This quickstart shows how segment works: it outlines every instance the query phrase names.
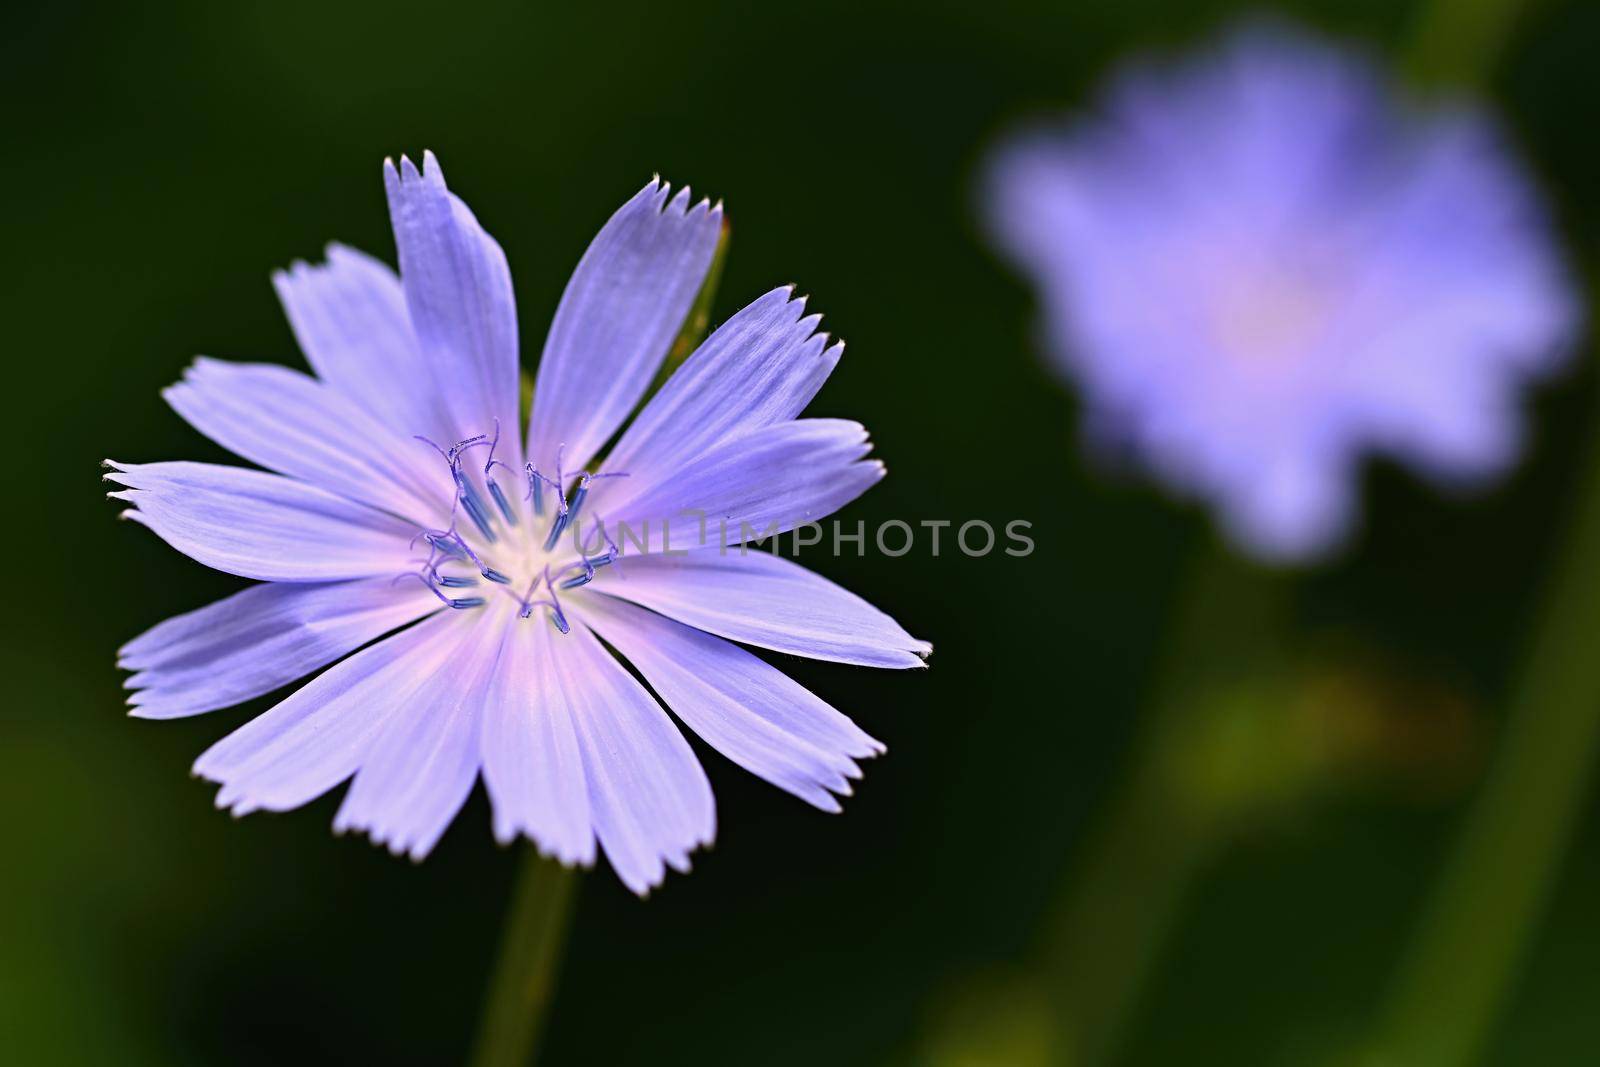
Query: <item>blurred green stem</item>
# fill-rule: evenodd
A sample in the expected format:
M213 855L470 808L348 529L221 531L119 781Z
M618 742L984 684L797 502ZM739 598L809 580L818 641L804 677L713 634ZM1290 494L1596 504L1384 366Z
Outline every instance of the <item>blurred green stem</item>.
M530 845L525 850L508 909L497 966L488 991L473 1060L475 1067L524 1067L533 1060L541 1036L544 1017L553 995L580 873L544 858ZM731 226L724 220L711 264L687 316L646 396L653 395L705 337L731 234ZM524 422L531 410L534 382L524 371L521 380L521 405Z
M1462 1067L1479 1061L1545 903L1590 785L1600 732L1600 658L1593 646L1600 629L1600 440L1595 441L1577 511L1509 705L1500 748L1397 983L1375 1062L1435 1067Z
M1590 648L1600 629L1600 445L1596 440L1579 496L1577 509L1508 706L1500 749L1402 965L1370 1061L1420 1067L1466 1067L1480 1061L1548 897L1589 787L1600 731L1600 660ZM1413 70L1420 78L1469 84L1481 81L1517 17L1532 3L1509 0L1429 0L1414 47Z
M1055 1063L1091 1067L1109 1060L1194 874L1218 840L1220 807L1196 797L1194 761L1229 691L1259 671L1271 672L1280 660L1289 582L1238 559L1219 545L1210 544L1193 567L1166 654L1166 664L1130 770L1099 829L1092 834L1071 891L1049 925L1045 964L1059 1025Z
M1511 32L1515 22L1537 0L1422 0L1413 33L1408 58L1410 72L1414 79L1426 85L1476 86L1486 79L1501 47Z
M476 1067L523 1067L533 1061L542 1032L542 1024L553 996L580 874L540 855L530 844L525 848L509 904L495 971L489 987L473 1060Z
M546 1010L553 996L579 873L540 856L532 846L527 846L513 890L496 969L488 993L474 1057L475 1067L522 1067L531 1062L536 1051ZM706 276L647 396L653 394L700 343L709 328L711 307L719 283L731 233L725 220ZM525 420L532 405L533 381L524 373L522 377L522 411Z

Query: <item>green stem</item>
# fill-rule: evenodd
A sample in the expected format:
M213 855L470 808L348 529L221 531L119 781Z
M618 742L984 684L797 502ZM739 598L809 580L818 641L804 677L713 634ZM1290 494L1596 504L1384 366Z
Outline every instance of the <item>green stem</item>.
M1408 55L1409 70L1414 79L1426 85L1469 86L1481 84L1488 77L1498 53L1513 30L1515 22L1537 0L1422 0Z
M495 971L490 984L473 1058L474 1067L526 1067L537 1051L544 1016L554 995L556 980L580 874L540 856L532 846L526 847L513 890ZM705 279L646 397L653 395L705 337L732 230L725 220ZM521 376L521 415L525 424L531 410L535 381L524 371Z
M513 889L495 970L488 992L473 1060L475 1067L524 1067L534 1060L544 1019L553 995L580 874L540 855L532 846L526 846Z
M1434 1067L1459 1067L1479 1061L1552 887L1590 784L1600 736L1600 660L1593 648L1600 618L1600 443L1595 442L1578 510L1512 697L1497 760L1475 804L1399 979L1382 1034L1379 1061Z
M1600 442L1596 440L1576 514L1508 705L1499 752L1401 967L1372 1052L1371 1062L1437 1067L1466 1067L1481 1060L1553 886L1591 780L1600 732L1600 658L1591 653L1592 636L1600 624L1600 494ZM1420 78L1471 84L1485 79L1495 53L1532 0L1428 0L1413 49L1413 70Z
M1049 926L1046 967L1060 1025L1055 1061L1082 1067L1106 1062L1112 1055L1194 875L1219 840L1221 808L1196 796L1194 760L1228 711L1227 698L1238 685L1279 661L1288 583L1231 556L1219 546L1208 546L1194 567L1168 652L1168 660L1131 769L1098 831L1093 834L1071 890Z

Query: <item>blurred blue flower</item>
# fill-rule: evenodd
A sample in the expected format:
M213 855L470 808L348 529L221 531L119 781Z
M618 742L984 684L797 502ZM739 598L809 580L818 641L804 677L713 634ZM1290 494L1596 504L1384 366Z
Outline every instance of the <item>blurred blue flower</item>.
M584 471L643 398L707 275L722 227L722 209L652 180L608 221L582 258L556 312L539 370L526 447L519 432L517 327L508 263L428 155L420 172L408 159L384 169L401 271L335 244L323 266L297 265L274 280L315 378L281 366L199 360L166 398L196 428L235 453L278 473L199 463L109 464L133 518L203 564L265 583L157 626L121 649L135 716L172 719L237 704L339 662L202 754L194 771L221 784L217 803L238 813L297 808L354 776L334 823L419 860L434 846L483 772L500 841L523 834L566 864L591 864L597 840L625 885L643 895L715 833L711 788L692 750L661 706L601 641L626 658L681 720L735 762L824 810L837 811L862 758L884 750L852 721L733 641L808 657L883 667L917 667L930 648L858 597L775 555L710 547L666 555L666 531L645 524L694 512L730 518L730 538L828 515L883 475L857 423L798 418L842 354L787 287L765 294L713 333L652 398L594 473ZM624 559L615 535L631 524L636 550Z
M1208 501L1233 539L1258 557L1302 561L1332 548L1353 523L1358 462L1365 452L1387 451L1442 484L1474 484L1507 468L1520 450L1519 387L1562 363L1581 315L1534 189L1487 117L1464 105L1419 107L1400 100L1375 64L1278 25L1251 25L1198 56L1177 63L1136 65L1114 78L1093 117L1020 131L992 153L983 190L992 234L1041 291L1047 345L1057 366L1083 388L1093 440L1137 456L1179 494Z

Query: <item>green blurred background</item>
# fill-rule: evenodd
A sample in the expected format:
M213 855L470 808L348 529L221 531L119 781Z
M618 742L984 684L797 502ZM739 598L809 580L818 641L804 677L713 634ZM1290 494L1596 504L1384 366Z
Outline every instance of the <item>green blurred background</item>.
M335 238L392 258L378 165L385 155L430 149L510 257L530 364L571 267L602 220L654 172L726 201L734 232L714 319L780 282L798 282L850 349L814 410L866 421L892 474L843 518L1032 520L1033 557L807 558L936 644L930 671L894 674L792 661L782 665L889 744L839 818L821 815L700 747L720 803L718 845L643 904L603 871L586 878L545 1049L550 1063L952 1063L951 1020L994 1020L984 996L1028 961L1088 831L1125 774L1191 557L1208 549L1207 521L1136 480L1106 478L1079 456L1077 405L1030 348L1031 298L985 249L971 218L977 155L1009 119L1079 103L1128 50L1195 41L1237 13L1216 2L602 6L64 3L12 13L3 55L6 361L14 440L6 476L12 547L40 571L15 589L1 653L12 693L0 714L0 1056L10 1063L450 1063L468 1047L516 857L492 844L482 791L421 867L329 832L336 796L289 815L229 819L187 769L201 749L268 703L165 724L124 718L115 647L150 625L240 585L178 556L100 497L100 459L224 458L156 396L195 354L300 363L266 274ZM1279 730L1269 744L1240 737L1208 755L1198 788L1247 796L1223 844L1207 851L1127 1029L1123 1064L1325 1065L1369 1024L1493 748L1499 714L1593 435L1596 379L1588 357L1532 399L1527 463L1489 495L1449 501L1383 464L1368 471L1365 529L1342 557L1297 584ZM1593 268L1600 241L1600 4L1536 3L1499 48L1491 90L1553 199L1575 261ZM1600 1063L1600 819L1584 818L1490 1051L1495 1065ZM1414 22L1412 4L1365 0L1290 8L1313 25L1399 55Z

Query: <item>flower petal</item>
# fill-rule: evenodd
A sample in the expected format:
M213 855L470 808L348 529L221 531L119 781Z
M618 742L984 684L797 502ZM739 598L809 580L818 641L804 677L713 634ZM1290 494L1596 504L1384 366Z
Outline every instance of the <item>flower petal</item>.
M933 646L915 639L889 617L858 596L788 560L764 552L710 549L679 556L628 556L617 565L600 570L588 588L640 604L686 624L729 639L805 657L871 666L902 668L921 666Z
M232 363L201 358L188 370L183 381L162 394L189 423L222 446L253 462L362 503L433 525L446 525L453 487L447 475L437 472L431 481L422 474L423 460L436 457L423 443L398 435L342 395L305 374L277 365Z
M407 854L418 862L431 851L470 793L478 774L482 709L499 660L501 630L511 618L511 611L495 609L455 614L453 632L439 640L445 651L432 674L387 717L358 771L334 821L334 831L360 830L396 855Z
M531 838L542 852L568 864L592 865L596 849L582 758L568 700L556 674L551 645L556 631L541 619L510 624L505 629L498 668L487 694L481 742L484 779L493 804L494 832L501 844L510 843L519 832Z
M439 601L417 582L396 583L388 577L330 584L268 583L254 586L207 606L164 621L123 647L118 666L136 671L124 684L135 691L129 699L135 717L161 719L193 715L237 704L269 692L322 667L357 648L440 607Z
M848 718L770 665L732 643L619 600L592 596L582 601L581 617L626 658L679 718L713 747L751 772L823 810L837 813L841 808L832 794L849 795L849 779L861 776L853 757L862 758L880 754L885 748L854 725Z
M286 811L307 803L343 782L362 764L388 718L410 703L418 692L436 678L455 647L452 635L459 635L459 613L445 611L345 659L266 712L227 735L198 758L193 773L221 784L216 803L240 815L256 810Z
M500 246L484 231L464 203L448 191L438 160L428 151L421 172L404 156L397 169L392 161L385 161L385 181L407 306L431 386L450 413L454 440L494 432L497 420L514 452L517 438L519 378L516 313L509 268Z
M711 265L722 226L722 209L702 201L691 208L687 186L672 198L670 186L656 178L621 207L601 229L578 264L557 309L540 362L529 430L528 457L543 469L553 471L559 455L566 470L581 469L635 409L682 326Z
M1355 505L1351 474L1325 451L1285 448L1267 456L1227 481L1220 481L1210 490L1229 535L1259 559L1288 564L1324 553L1344 537L1354 522Z
M447 436L453 432L437 391L429 389L429 368L417 344L399 277L385 263L347 246L329 244L326 264L311 265L298 261L272 278L300 347L319 379L403 435Z
M593 510L619 531L627 528L648 553L738 544L824 518L860 495L885 474L881 462L863 459L870 450L865 428L848 420L806 419L771 426L724 442L668 478L652 485L634 484L632 478L606 481Z
M828 335L815 332L821 316L804 316L805 298L793 299L793 286L773 290L747 306L712 333L664 385L625 432L606 462L606 470L627 472L631 478L657 482L729 438L796 418L825 382L842 353L843 343L828 346Z
M554 649L554 661L576 725L589 791L589 800L599 841L618 876L629 889L642 896L664 879L665 864L686 872L689 851L713 841L716 815L709 782L686 740L652 697L583 625L575 625Z
M408 543L416 528L386 514L292 479L255 470L191 462L118 464L107 462L114 470L104 477L129 488L108 495L136 505L122 514L147 526L178 550L217 570L266 581L323 581L396 574L411 568Z

